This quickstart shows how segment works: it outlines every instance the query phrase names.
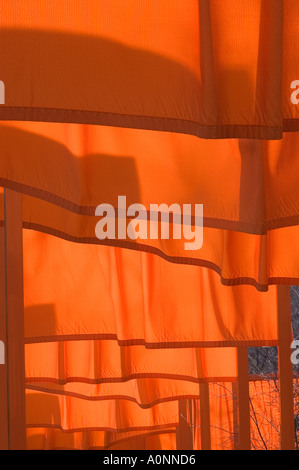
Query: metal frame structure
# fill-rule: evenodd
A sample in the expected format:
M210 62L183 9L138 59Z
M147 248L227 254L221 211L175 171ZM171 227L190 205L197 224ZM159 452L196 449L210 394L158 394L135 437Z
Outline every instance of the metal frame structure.
M24 313L23 290L23 258L22 235L22 194L5 188L4 193L4 223L0 228L0 339L6 346L6 356L5 364L0 366L0 450L7 449L14 450L26 448L25 364L24 349ZM293 378L292 367L290 359L291 350L290 346L292 339L290 293L290 285L279 285L277 291L278 313L279 367L281 422L281 430L280 434L282 450L290 450L295 448L294 428ZM238 380L234 387L238 397L236 409L234 413L235 427L238 431L238 441L235 446L237 449L244 450L250 449L250 417L249 394L248 347L239 347L237 355L238 361ZM188 421L183 417L192 416L190 400L182 399L179 403L179 412L180 420L177 432L177 450L193 450L193 440L192 419ZM211 447L209 395L209 383L204 383L199 386L200 406L200 420L201 448L208 451Z

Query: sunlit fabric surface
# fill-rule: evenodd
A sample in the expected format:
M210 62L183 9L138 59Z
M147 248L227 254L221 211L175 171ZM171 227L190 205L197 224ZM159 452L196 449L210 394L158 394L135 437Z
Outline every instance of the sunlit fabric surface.
M298 174L299 128L297 81L299 77L299 3L295 0L152 0L122 0L102 0L46 2L39 0L21 0L1 3L0 28L0 185L22 193L23 213L27 447L37 449L177 449L176 432L184 419L193 427L195 448L200 449L200 383L209 382L212 449L234 448L237 433L234 388L237 377L237 346L277 345L277 283L299 284L298 242L299 204ZM203 247L199 250L184 250L184 239L98 240L95 236L95 207L103 202L116 208L119 195L126 196L128 205L141 202L148 212L151 204L203 204ZM254 448L278 448L277 390L273 384L251 381L250 390L253 418L251 438ZM191 412L183 417L178 409L181 399L188 400Z
M21 0L17 2L2 2L0 29L2 47L0 52L1 78L7 87L5 105L0 107L0 118L41 121L79 122L180 132L208 138L222 138L229 137L274 139L281 138L282 132L298 130L298 110L291 102L291 83L298 78L298 21L299 6L297 0L199 0L140 0L137 7L135 0L81 0L71 4L68 0L46 3L41 0Z
M243 345L252 346L277 344L277 288L271 285L268 292L260 293L252 286L233 286L228 288L220 283L219 276L210 269L170 263L152 254L117 248L73 243L53 236L29 230L24 230L24 291L25 313L25 343L37 343L47 341L82 339L107 339L119 341L120 345L144 345L148 347L233 346Z

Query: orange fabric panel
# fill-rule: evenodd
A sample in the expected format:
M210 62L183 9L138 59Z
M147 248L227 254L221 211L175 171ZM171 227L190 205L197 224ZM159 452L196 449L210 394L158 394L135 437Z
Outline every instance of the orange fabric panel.
M151 240L149 245L142 240L119 242L120 246L141 251L150 252L172 262L206 267L218 273L223 285L251 284L261 291L266 291L269 285L284 283L295 285L299 283L299 246L297 242L299 235L299 227L296 225L268 231L266 235L257 235L206 227L203 227L203 247L198 251L187 252L178 245L178 240L172 241L172 246L164 241L163 246L160 240ZM96 217L79 215L43 200L23 195L23 227L41 231L78 243L101 244L107 245L95 237L95 226L98 220Z
M283 65L283 82L287 84L291 83L295 80L298 80L298 75L299 51L297 45L297 40L295 39L299 33L299 27L297 19L298 15L299 7L297 0L284 1L284 31L283 35L284 49L283 53L288 55L284 56ZM288 92L282 94L282 113L284 118L290 123L294 123L298 119L299 103L295 105L290 106L290 98ZM295 91L292 87L291 92ZM295 16L291 14L295 12ZM297 92L295 97L298 97Z
M276 288L272 285L267 292L259 294L253 286L236 286L228 288L220 284L218 275L211 270L190 266L173 264L151 254L116 248L72 243L49 235L24 229L24 291L25 313L25 343L75 339L117 339L121 345L144 344L148 347L181 347L256 345L273 345L277 343L277 313Z
M116 341L107 340L95 341L76 341L26 344L26 363L25 370L27 387L33 387L45 390L54 391L64 394L77 395L96 400L111 396L128 397L145 406L154 402L183 395L198 395L199 390L198 383L203 381L232 380L236 377L236 353L235 348L187 348L147 349L143 346L119 346Z
M2 156L0 164L0 181L3 185L56 204L78 214L94 216L96 207L102 203L108 203L117 208L118 196L126 196L128 205L140 202L149 212L151 204L190 204L194 216L194 204L204 204L204 226L264 235L268 230L298 224L299 204L299 192L296 177L298 170L299 132L285 133L281 141L266 141L239 139L199 139L181 134L112 127L49 123L14 123L0 123L0 148ZM170 241L169 248L180 249L182 242L178 240ZM184 256L195 256L188 252ZM94 221L92 234L94 238ZM92 217L97 221L100 217Z
M41 0L18 0L16 9L16 2L2 2L1 27L1 77L7 88L5 105L0 107L0 119L8 119L83 122L183 132L204 137L229 137L280 138L282 130L298 130L298 114L291 110L290 93L290 80L298 79L298 62L294 53L299 34L296 19L299 9L297 0L222 0L201 1L193 0L153 0L150 4L145 0L140 1L137 9L134 0L123 0L121 6L117 0L81 0L72 5L66 0L45 3Z
M141 436L129 440L125 443L119 442L109 448L112 450L177 450L176 434L174 432L170 433L164 432L166 433L153 434L145 437Z
M148 408L158 403L173 401L179 399L196 399L199 395L199 384L192 381L192 379L187 380L184 376L177 376L177 378L162 376L165 378L157 378L158 372L151 377L147 378L128 379L124 382L105 382L100 384L96 384L85 383L82 378L72 382L70 377L66 384L57 384L49 378L39 378L39 380L27 379L26 389L44 392L59 395L71 396L85 399L95 401L114 399L125 399L136 403L143 408Z
M125 399L98 401L92 401L76 397L51 394L39 391L26 390L26 410L27 416L26 421L27 427L41 428L42 427L50 427L66 431L105 430L115 430L123 432L134 430L156 430L176 426L178 422L178 403L173 401L157 404L149 408L142 409L137 404Z
M206 242L200 251L200 256L195 259L166 256L161 251L157 254L167 260L182 264L190 264L210 268L220 275L221 282L225 285L251 284L263 291L267 290L269 285L283 283L295 285L299 283L299 265L297 261L299 257L299 246L297 242L299 235L298 225L269 231L266 235L260 236L244 233L204 227L204 238ZM94 236L94 230L95 220L91 217L75 214L60 207L37 198L23 195L23 227L32 229L51 234L70 241L93 244L98 241ZM0 226L3 225L4 214L2 204L0 204ZM3 188L0 188L0 201L3 201ZM150 247L138 245L138 249L146 250Z
M299 236L298 225L269 231L266 235L261 236L212 228L204 227L204 238L205 242L200 252L200 256L196 259L167 256L163 252L156 253L167 260L175 261L176 263L197 265L210 268L219 274L224 285L252 284L262 291L267 290L268 285L280 283L299 284L299 265L297 261L299 254L297 240ZM75 214L58 206L39 199L23 195L23 228L29 228L51 234L70 241L93 244L99 242L94 236L94 228L96 221L92 217ZM2 204L0 204L0 226L3 225L4 214ZM146 250L150 247L138 245L138 250ZM3 188L0 188L0 201L3 201Z
M196 264L211 268L218 272L225 284L248 283L255 285L259 290L267 290L267 285L279 282L298 284L299 272L296 249L298 234L299 194L296 176L298 172L296 157L299 143L298 132L284 134L283 140L266 142L230 139L222 140L202 140L179 134L96 126L44 123L14 123L9 125L3 123L0 128L2 153L0 164L0 180L5 186L13 187L23 193L23 227L45 231L70 240L88 243L105 244L152 252L176 263ZM100 219L94 215L96 206L101 203L110 203L116 207L118 195L126 195L128 204L139 202L149 209L151 203L203 204L204 222L202 249L185 251L184 239L154 240L98 240L95 235L96 224Z
M64 432L49 427L44 429L32 428L27 428L27 438L28 448L104 448L124 450L128 448L133 449L150 449L154 448L166 450L175 450L176 446L174 429L168 428L162 434L157 431L132 431L125 433L118 432L90 431ZM276 380L270 379L268 380L254 380L250 381L251 438L252 448L260 450L274 450L279 449L280 442L279 429L279 391ZM234 450L234 442L238 440L237 427L233 415L233 398L232 383L227 382L209 383L210 399L211 437L211 450ZM199 418L200 406L199 400L193 400L194 417L192 424L195 431L194 446L195 451L201 449L200 438L200 422ZM151 447L147 434L157 433L151 442L155 442L155 447ZM295 378L294 383L295 388L297 383ZM161 447L157 446L158 441Z
M48 428L27 428L27 450L53 450L57 449L90 450L102 449L111 450L176 450L176 437L175 428L169 428L164 431L132 431L124 433L109 431L84 431L64 432L58 429Z

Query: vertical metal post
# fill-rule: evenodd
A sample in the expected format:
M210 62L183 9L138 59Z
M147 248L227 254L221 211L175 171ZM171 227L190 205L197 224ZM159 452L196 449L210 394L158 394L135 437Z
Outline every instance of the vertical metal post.
M278 285L277 288L278 312L278 334L279 346L278 350L279 370L280 392L281 427L280 432L281 446L281 450L295 450L294 408L293 389L293 373L291 359L291 347L292 337L291 314L290 286L286 285Z
M7 332L6 317L6 294L5 271L5 247L4 224L3 217L2 217L0 229L0 340L4 346L4 364L0 364L0 450L8 450L8 402L7 395L8 385L7 381L8 377L6 351L7 339L6 330ZM1 208L1 212L3 215L4 206L3 197L1 200L2 207Z
M187 408L188 400L184 399L180 399L178 402L179 420L179 424L177 428L176 434L177 450L193 450L193 434L192 429L188 422L188 412Z
M237 450L238 446L238 433L239 435L238 428L239 428L238 421L238 386L237 382L233 382L232 385L232 394L233 404L232 402L233 408L233 424L234 442L233 446L234 450Z
M200 383L200 419L201 441L201 450L211 450L211 443L210 420L210 414L209 391L209 383Z
M237 358L238 366L237 364L238 374L238 396L239 436L239 450L250 450L251 446L250 427L250 414L249 391L249 382L248 359L248 347L237 347Z
M10 450L21 450L26 448L26 424L25 401L25 369L24 346L24 312L23 289L23 257L22 234L22 196L18 193L5 188L4 195L5 263L6 307L6 329L7 333L6 338L7 343L6 348L6 364L8 376L7 381L8 386L7 390L8 412L8 446Z

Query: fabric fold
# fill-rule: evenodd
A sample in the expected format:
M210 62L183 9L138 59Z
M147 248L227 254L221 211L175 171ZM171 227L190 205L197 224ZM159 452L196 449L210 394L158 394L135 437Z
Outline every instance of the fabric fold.
M39 343L47 341L90 340L117 340L120 346L142 345L148 348L247 346L277 345L277 307L276 286L270 286L268 292L259 293L253 286L234 286L229 288L220 284L219 275L208 269L171 263L151 254L116 248L72 243L46 234L24 229L24 291L25 313L25 343Z
M78 2L70 7L67 0L60 1L59 7L53 3L46 6L32 0L26 2L26 8L14 9L14 3L4 3L0 22L1 45L1 79L6 85L5 102L0 107L0 120L20 120L87 123L185 133L203 138L235 138L280 139L283 131L299 130L297 111L292 110L290 87L292 81L298 78L298 64L293 55L298 38L296 19L299 7L296 0L228 0L203 2L172 0L154 0L150 6L146 0L141 1L137 10L133 0L124 0L121 5L109 0Z

